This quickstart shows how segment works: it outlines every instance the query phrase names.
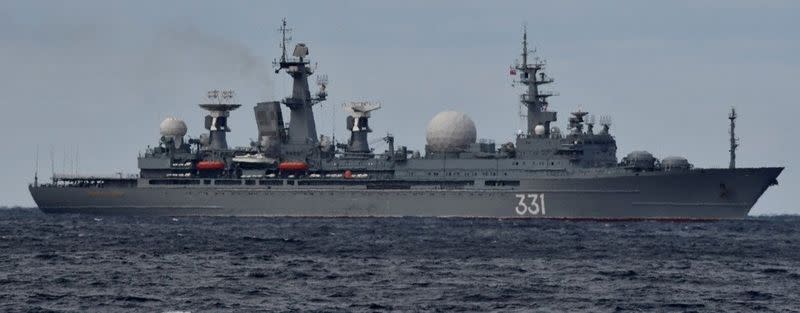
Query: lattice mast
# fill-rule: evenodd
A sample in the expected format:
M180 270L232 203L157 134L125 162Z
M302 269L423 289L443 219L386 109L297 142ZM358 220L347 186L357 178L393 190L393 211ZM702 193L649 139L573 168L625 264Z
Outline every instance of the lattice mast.
M541 91L539 86L551 83L555 81L543 72L545 66L545 62L535 56L535 51L529 51L527 39L527 28L525 28L523 36L523 42L522 63L516 65L515 69L519 71L519 78L518 82L524 84L527 88L525 92L520 97L521 102L527 109L527 129L526 134L529 136L533 135L546 136L550 134L550 123L556 121L556 112L548 111L548 98L555 95L554 93ZM543 126L538 129L543 132L536 134L535 131L538 125ZM529 63L529 54L533 54L533 63ZM516 71L512 71L512 75L517 74Z
M735 132L735 120L738 118L735 108L731 108L728 118L730 121L730 127L729 131L730 139L730 146L729 150L730 154L730 159L729 168L734 170L736 159L736 150L739 145L739 138L736 137Z

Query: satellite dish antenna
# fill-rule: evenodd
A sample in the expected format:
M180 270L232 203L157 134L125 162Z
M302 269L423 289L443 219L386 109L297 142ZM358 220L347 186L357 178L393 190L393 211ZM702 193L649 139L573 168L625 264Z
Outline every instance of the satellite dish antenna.
M350 113L350 115L353 119L355 121L353 125L352 131L360 131L359 125L358 121L363 119L366 121L370 116L370 112L381 108L381 104L378 102L362 101L360 102L352 102L344 104L343 107L346 112Z
M363 101L358 102L353 102L347 103L343 105L344 110L350 113L355 117L369 117L370 112L381 108L381 104L379 102Z

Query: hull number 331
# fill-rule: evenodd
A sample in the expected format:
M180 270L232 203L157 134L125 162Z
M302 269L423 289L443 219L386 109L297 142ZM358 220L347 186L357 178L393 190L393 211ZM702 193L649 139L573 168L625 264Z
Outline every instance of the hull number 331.
M528 214L533 215L545 215L546 206L545 205L545 194L515 194L515 197L519 200L515 210L518 215L524 215Z

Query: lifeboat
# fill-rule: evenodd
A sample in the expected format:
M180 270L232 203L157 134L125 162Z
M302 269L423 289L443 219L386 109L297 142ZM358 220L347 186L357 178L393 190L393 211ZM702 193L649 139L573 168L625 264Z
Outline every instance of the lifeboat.
M279 170L285 172L290 172L307 171L309 168L308 164L304 162L298 161L287 161L279 164L278 167Z
M199 163L198 161L196 168L199 170L220 170L224 169L225 165L224 162L220 161L200 161Z

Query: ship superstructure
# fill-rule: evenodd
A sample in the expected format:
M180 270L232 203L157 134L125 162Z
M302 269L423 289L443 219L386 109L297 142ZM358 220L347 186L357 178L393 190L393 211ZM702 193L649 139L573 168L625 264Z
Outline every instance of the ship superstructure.
M291 95L281 100L256 103L254 112L259 138L243 148L231 148L226 141L227 117L242 105L233 103L233 91L211 91L201 107L209 113L205 116L205 132L196 138L184 138L188 130L185 122L171 117L162 121L159 145L146 151L138 160L140 172L137 177L55 177L50 185L34 183L29 189L38 205L44 212L81 212L119 214L301 216L464 216L587 218L735 218L745 216L762 193L775 182L782 168L734 168L733 123L730 169L695 169L685 158L673 156L659 160L646 151L634 151L618 161L616 142L610 131L610 118L597 118L581 110L570 113L564 132L556 126L558 119L548 102L555 94L542 88L555 81L545 73L545 63L528 49L527 30L523 35L521 61L510 69L524 89L519 102L525 109L526 129L519 132L514 141L498 145L490 140L478 139L474 122L464 113L449 110L438 114L428 123L425 148L417 151L396 144L393 135L372 139L386 141L389 150L377 152L370 146L371 114L379 114L380 102L352 102L342 106L347 113L344 123L351 135L345 143L336 143L332 137L317 134L313 106L327 99L328 76L317 76L318 91L312 95L308 80L314 73L309 60L309 46L298 42L289 56L286 20L282 24L281 57L274 62L277 73L286 72L293 80ZM284 121L281 105L290 111L288 123Z

